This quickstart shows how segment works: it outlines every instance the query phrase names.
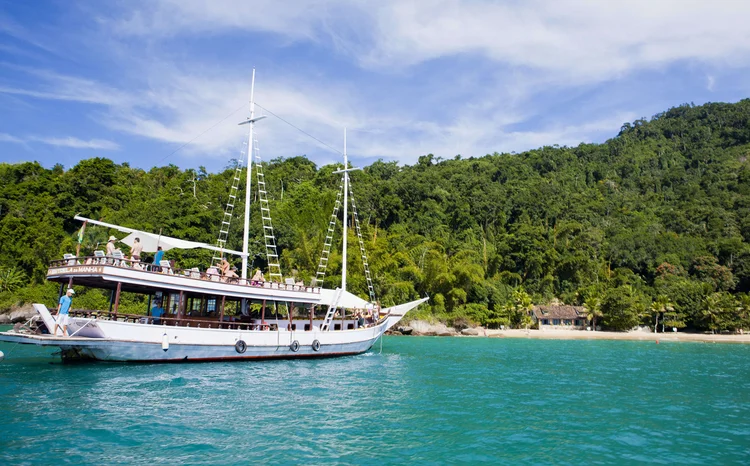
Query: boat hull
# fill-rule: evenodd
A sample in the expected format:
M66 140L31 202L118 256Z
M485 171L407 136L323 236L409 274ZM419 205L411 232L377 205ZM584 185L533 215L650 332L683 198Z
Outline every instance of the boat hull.
M424 299L391 308L391 313L377 325L350 330L322 331L317 326L311 331L219 329L215 328L184 327L80 318L72 318L68 328L70 337L9 332L0 332L0 341L34 345L60 347L63 360L90 359L104 361L137 362L226 361L332 357L358 354L368 351L388 328L396 324L406 312L425 301ZM54 328L54 321L45 305L33 305L48 328Z
M63 361L82 360L88 359L103 361L128 362L177 362L228 361L279 359L334 357L363 353L371 348L376 339L349 343L329 344L321 344L317 351L310 345L299 345L297 351L293 351L290 345L280 345L272 346L247 344L245 351L240 354L234 344L218 345L196 344L170 344L167 350L163 349L161 343L155 343L101 339L54 337L50 336L15 334L3 331L0 335L0 341L46 346L60 347Z

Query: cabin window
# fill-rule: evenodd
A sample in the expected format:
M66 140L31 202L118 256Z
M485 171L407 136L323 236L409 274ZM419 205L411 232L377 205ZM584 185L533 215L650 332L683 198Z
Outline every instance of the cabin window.
M543 325L549 325L549 319L543 319L542 322Z
M297 329L297 325L295 324L293 324L289 327L291 327L291 331L292 329L293 331Z
M212 298L207 300L207 310L210 314L210 312L215 312L216 310L216 305L217 301L216 298Z
M341 330L341 324L335 324L334 326L334 330Z
M354 325L355 324L351 323L347 325L347 329L351 330L354 329Z
M310 329L310 324L305 324L304 329L304 331L310 331L311 327Z
M553 325L560 325L560 319L553 319Z

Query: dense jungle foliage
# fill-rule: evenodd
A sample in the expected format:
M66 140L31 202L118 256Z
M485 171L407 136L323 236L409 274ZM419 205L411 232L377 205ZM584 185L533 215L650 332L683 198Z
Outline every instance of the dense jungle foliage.
M639 324L720 331L750 327L750 99L733 104L684 105L652 117L625 124L618 135L602 144L582 144L577 147L546 147L518 154L493 154L478 158L444 160L425 154L413 167L380 160L352 175L354 193L378 299L386 306L428 295L432 299L416 313L457 325L518 326L527 324L529 306L554 301L586 306L589 316L608 329L627 329ZM66 170L60 164L48 170L37 163L0 164L0 309L34 300L55 303L58 287L44 282L48 261L75 251L80 224L72 219L75 214L180 238L215 243L234 173L232 165L217 173L166 166L147 171L95 157ZM339 166L317 167L303 156L274 159L264 166L283 272L309 282L314 274L340 183ZM356 233L350 229L348 282L350 290L367 297ZM176 260L178 267L207 267L212 253L170 250L165 257ZM85 231L82 254L103 248L108 234L124 235L91 225ZM259 215L253 215L251 245L253 267L265 267ZM108 294L95 290L77 294L74 307L107 308ZM326 287L340 284L341 254L333 252ZM235 215L228 247L241 250L241 217ZM138 309L141 297L129 296L121 306ZM244 207L240 201L234 212L241 215Z

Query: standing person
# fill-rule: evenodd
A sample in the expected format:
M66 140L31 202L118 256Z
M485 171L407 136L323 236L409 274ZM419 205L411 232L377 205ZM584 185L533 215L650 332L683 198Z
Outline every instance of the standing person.
M225 276L229 273L231 265L225 258L222 258L219 267L219 269L222 275Z
M116 249L115 245L115 241L117 241L117 238L113 236L110 236L108 242L106 246L106 255L108 256L112 256Z
M64 296L60 298L57 311L57 317L52 334L55 337L57 333L58 327L62 327L63 336L67 336L68 316L69 311L72 301L72 297L74 293L74 290L69 288Z
M154 256L153 261L152 270L157 272L161 271L160 265L160 261L163 259L163 255L164 253L161 246L157 246L157 251Z
M153 263L158 266L159 265L161 260L163 260L164 251L163 251L161 246L158 246L154 258Z
M161 322L161 317L164 313L164 309L161 305L161 301L159 300L155 300L154 305L151 310L151 315L153 318L153 323L156 324L160 324Z
M135 238L133 246L131 249L131 260L135 261L136 262L140 262L140 258L143 247L140 242L140 238Z

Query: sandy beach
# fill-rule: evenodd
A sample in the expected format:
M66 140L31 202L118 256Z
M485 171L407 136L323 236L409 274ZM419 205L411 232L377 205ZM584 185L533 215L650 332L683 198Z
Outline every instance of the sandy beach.
M493 338L522 338L545 339L608 340L634 340L674 342L685 341L715 343L750 343L750 335L746 334L709 334L672 332L674 333L652 333L640 331L628 332L587 331L569 330L495 330L484 330L485 336Z

